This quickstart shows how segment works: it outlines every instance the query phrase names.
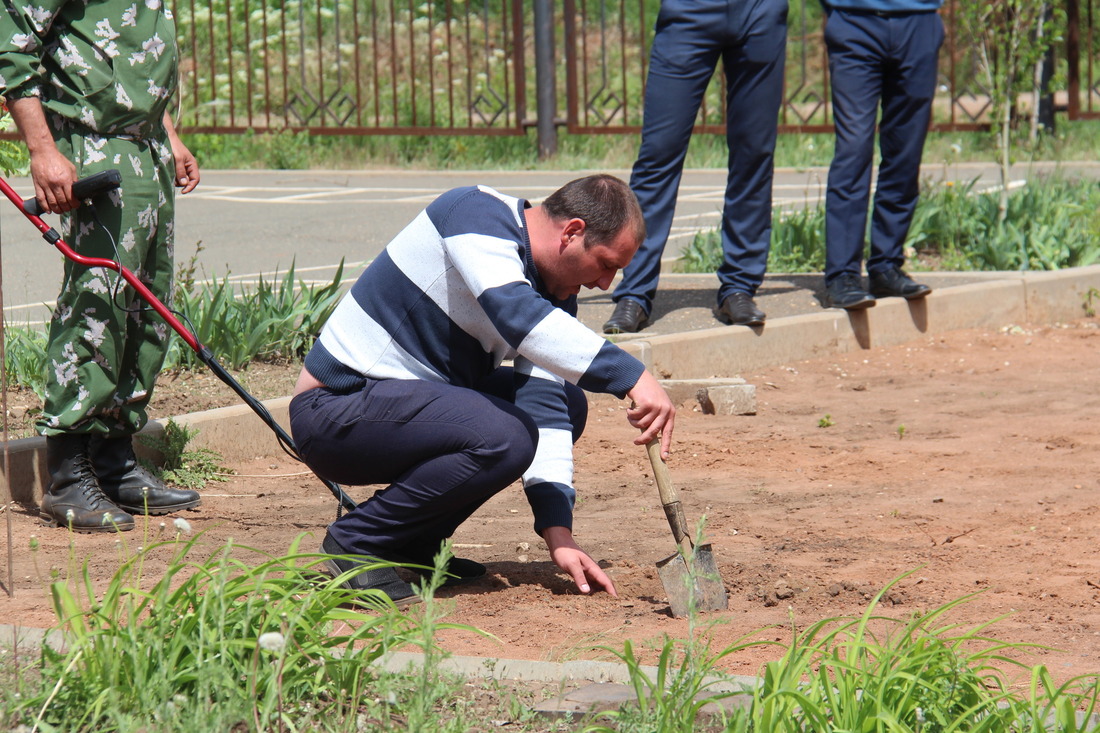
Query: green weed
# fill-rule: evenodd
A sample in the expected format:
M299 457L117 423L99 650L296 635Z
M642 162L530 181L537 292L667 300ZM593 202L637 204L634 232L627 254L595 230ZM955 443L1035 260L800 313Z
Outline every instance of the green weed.
M343 264L342 260L331 282L321 285L295 280L294 264L281 279L277 273L270 279L261 276L256 286L238 285L227 275L206 283L193 284L190 290L177 289L176 304L185 316L197 340L211 351L222 365L232 369L241 369L253 361L278 361L303 358L343 294ZM202 365L199 356L174 335L165 368L197 368Z
M823 417L818 420L817 425L820 428L825 428L832 427L835 423L830 414L826 413Z
M198 559L200 535L186 540L177 539L152 543L125 559L104 590L97 593L86 566L73 577L52 583L51 590L60 626L67 633L65 650L42 649L40 686L25 684L25 693L5 715L41 730L147 730L170 731L217 730L358 730L370 714L377 689L402 683L384 677L373 663L390 650L412 641L424 647L440 628L462 628L440 623L437 615L423 629L414 614L400 613L381 593L357 594L317 571L323 556L299 551L302 535L292 542L287 556L275 557L231 542ZM372 708L379 715L374 730L405 730L391 718L402 714L386 697ZM168 570L151 582L144 574L147 561L165 556ZM442 729L429 715L420 730ZM426 711L439 700L433 697L423 706Z
M592 726L587 731L627 733L658 731L718 730L739 733L762 730L771 733L833 733L844 731L913 733L1100 732L1097 702L1100 697L1100 680L1094 675L1074 678L1058 685L1043 664L1029 668L1013 657L1030 646L998 641L985 634L998 619L966 629L948 620L952 610L974 597L966 596L930 610L895 619L878 613L879 603L908 573L892 581L873 598L862 616L825 619L800 632L792 624L791 641L781 659L764 664L757 686L746 689L717 670L716 662L748 646L742 641L713 653L708 647L665 640L658 660L656 680L646 675L628 643L620 656L627 665L640 704L601 714L617 723L616 727ZM740 702L724 711L710 704L732 698ZM1010 679L1007 669L1024 673Z
M8 384L24 386L31 389L40 400L44 397L47 371L46 366L48 360L46 348L47 342L46 335L42 331L23 326L5 327L5 340L4 367Z
M207 448L189 448L190 441L199 433L198 429L178 424L170 417L164 427L164 437L142 437L143 444L163 454L163 465L159 470L149 465L164 481L183 488L198 489L203 488L209 482L225 482L232 469L221 465L222 456L215 451Z
M977 179L962 183L925 184L906 242L906 248L916 254L912 264L921 269L1018 271L1023 270L1052 270L1090 265L1100 261L1100 183L1040 177L1010 194L1005 221L999 219L1000 200L997 191L976 191ZM824 204L820 204L792 212L776 212L773 218L772 239L768 270L772 272L820 272L824 265ZM698 233L684 251L679 266L685 272L712 272L723 261L718 229Z

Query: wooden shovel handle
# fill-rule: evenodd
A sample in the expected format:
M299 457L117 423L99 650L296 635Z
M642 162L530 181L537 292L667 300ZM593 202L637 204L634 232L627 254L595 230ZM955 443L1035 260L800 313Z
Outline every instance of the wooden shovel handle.
M687 550L691 547L691 541L686 520L677 490L673 484L667 466L661 456L661 445L659 437L650 441L646 446L647 451L659 492L664 511L677 544L682 544L687 540Z

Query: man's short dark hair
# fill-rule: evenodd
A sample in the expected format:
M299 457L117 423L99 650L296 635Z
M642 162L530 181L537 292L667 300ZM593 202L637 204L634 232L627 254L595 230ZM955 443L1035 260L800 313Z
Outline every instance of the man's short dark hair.
M612 241L627 227L632 227L639 243L646 236L644 219L635 195L624 181L614 176L606 174L598 174L570 181L545 199L542 205L550 217L556 221L578 218L585 222L585 246L606 244Z

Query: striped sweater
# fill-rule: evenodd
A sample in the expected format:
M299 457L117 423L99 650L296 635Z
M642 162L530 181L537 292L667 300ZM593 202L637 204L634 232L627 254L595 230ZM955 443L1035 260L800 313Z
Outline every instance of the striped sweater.
M536 532L551 526L571 527L574 500L572 442L563 384L566 380L586 390L625 396L645 370L641 363L576 320L576 296L558 302L544 289L533 261L524 212L530 203L481 186L457 188L441 195L396 236L362 274L337 307L304 362L311 375L333 389L354 389L369 379L421 379L469 388L510 358L516 375L516 404L532 416L539 428L539 443L533 463L523 476L524 488L535 515Z

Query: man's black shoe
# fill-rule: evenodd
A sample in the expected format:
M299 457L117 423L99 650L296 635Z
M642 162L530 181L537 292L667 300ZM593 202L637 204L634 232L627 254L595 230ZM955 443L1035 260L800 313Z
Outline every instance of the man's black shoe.
M899 268L894 265L884 270L871 271L869 275L870 293L876 297L901 297L907 299L917 299L925 297L932 290L929 286L915 282Z
M734 292L724 299L717 313L719 319L730 325L758 326L763 325L766 317L765 313L758 308L749 294L741 292Z
M469 559L452 556L444 569L446 574L442 585L448 587L467 583L482 577L486 574L487 568L480 563ZM434 564L434 558L420 553L406 553L386 551L386 560L404 565L414 565L409 570L425 578L430 578L433 572Z
M329 556L323 563L335 577L363 567L362 571L346 580L344 586L354 591L365 591L376 590L386 595L397 607L401 608L420 602L412 587L400 578L393 567L370 567L386 561L372 557L348 552L326 533L321 548L321 552Z
M825 303L826 307L842 308L848 310L861 310L875 305L875 298L863 289L860 276L852 273L843 273L826 286Z
M635 333L645 326L648 321L648 315L641 304L630 298L622 298L616 305L612 315L603 326L603 333L608 334Z

